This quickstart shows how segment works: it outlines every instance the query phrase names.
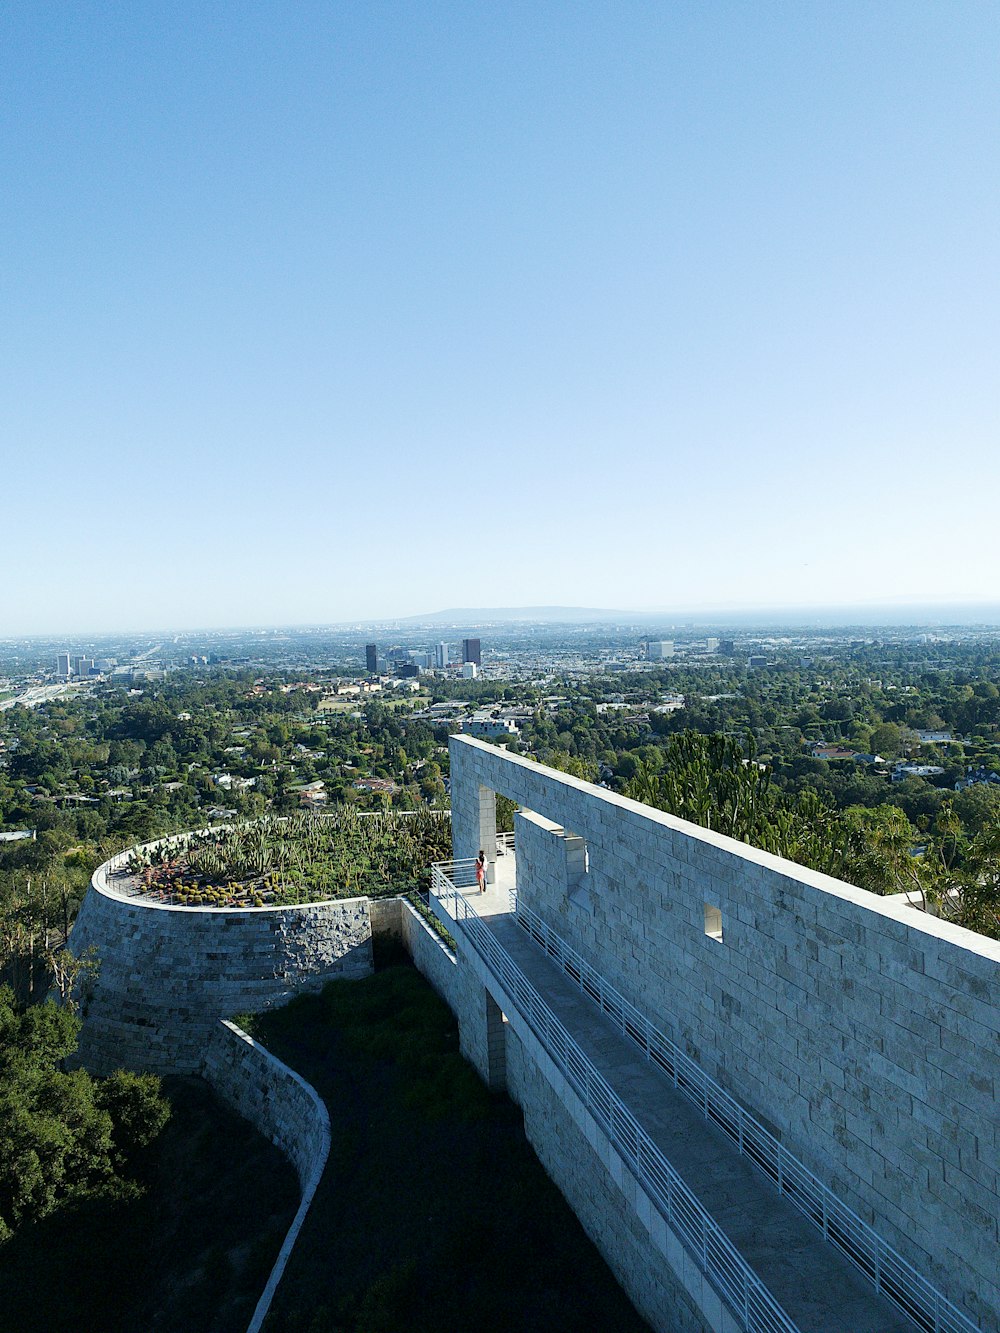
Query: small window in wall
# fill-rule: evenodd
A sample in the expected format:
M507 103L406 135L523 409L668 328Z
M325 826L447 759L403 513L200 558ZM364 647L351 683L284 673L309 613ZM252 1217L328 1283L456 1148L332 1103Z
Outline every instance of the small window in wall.
M723 925L721 912L719 908L706 902L704 906L704 928L706 936L721 942L723 938Z
M594 910L589 877L590 871L589 851L585 839L564 829L563 835L566 864L567 888L570 903L589 911Z

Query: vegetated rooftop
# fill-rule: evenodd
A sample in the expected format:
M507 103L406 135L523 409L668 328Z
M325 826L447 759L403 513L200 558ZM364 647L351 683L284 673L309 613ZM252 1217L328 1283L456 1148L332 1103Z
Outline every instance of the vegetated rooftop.
M430 811L364 814L346 805L327 814L299 813L283 818L268 816L258 820L180 836L133 850L125 864L126 888L167 904L196 907L248 907L285 906L339 898L395 896L422 887L432 862L451 858L450 820Z

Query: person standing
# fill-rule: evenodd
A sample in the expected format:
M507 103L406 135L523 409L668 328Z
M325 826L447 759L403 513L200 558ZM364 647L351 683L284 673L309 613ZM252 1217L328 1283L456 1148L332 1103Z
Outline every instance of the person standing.
M480 893L485 893L487 888L487 874L485 853L483 849L480 849L476 862L476 878Z

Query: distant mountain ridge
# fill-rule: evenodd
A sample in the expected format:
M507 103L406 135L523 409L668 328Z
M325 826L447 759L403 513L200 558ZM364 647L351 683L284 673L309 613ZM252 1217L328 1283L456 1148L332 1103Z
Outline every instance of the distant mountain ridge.
M448 625L461 628L493 623L604 624L662 627L727 627L736 628L792 626L814 627L909 626L931 629L937 628L1000 625L1000 603L929 603L903 602L899 603L846 606L690 610L629 610L555 606L488 608L455 608L402 618L392 623L409 626Z
M456 608L403 618L399 624L464 624L504 621L516 622L569 623L633 623L655 617L658 613L558 606L535 606L515 608Z

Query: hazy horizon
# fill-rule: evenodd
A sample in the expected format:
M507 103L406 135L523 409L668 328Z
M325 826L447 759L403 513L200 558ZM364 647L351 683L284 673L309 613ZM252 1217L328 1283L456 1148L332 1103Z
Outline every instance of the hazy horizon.
M92 637L227 634L365 630L381 627L408 630L469 629L481 625L537 625L541 627L611 625L651 629L659 625L678 629L722 627L744 630L789 627L835 630L856 627L874 628L961 629L1000 626L1000 601L989 603L886 603L845 606L802 606L738 608L670 609L549 607L457 608L414 615L352 618L339 621L263 622L169 625L135 624L98 628L92 625L31 632L0 632L0 641L54 640ZM556 613L550 619L533 613L546 610Z

